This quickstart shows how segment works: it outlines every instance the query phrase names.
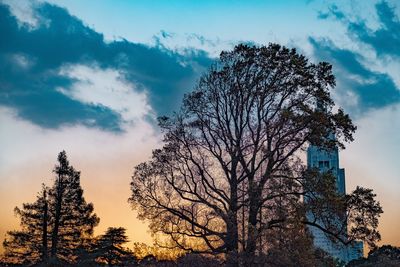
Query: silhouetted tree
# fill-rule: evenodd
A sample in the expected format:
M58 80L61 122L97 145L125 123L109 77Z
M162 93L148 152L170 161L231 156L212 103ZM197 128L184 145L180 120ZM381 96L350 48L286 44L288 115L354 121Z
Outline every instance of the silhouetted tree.
M352 267L373 267L377 266L394 267L400 266L400 248L394 246L388 245L384 245L374 249L370 251L367 258L360 259L351 261L347 266Z
M136 260L131 251L128 250L122 246L129 241L126 235L126 229L121 227L115 228L110 226L105 233L99 237L96 243L94 251L98 262L103 262L110 266L117 265L124 265L130 263L136 263Z
M158 261L156 257L154 255L150 254L148 255L147 255L143 258L140 260L140 265L145 266L156 266Z
M177 259L177 265L181 267L202 267L206 266L209 267L213 267L222 266L221 262L214 258L206 255L193 254L189 253L184 255Z
M314 247L312 238L304 225L298 224L293 226L288 225L286 229L277 228L268 230L266 233L267 238L264 243L265 249L264 248L265 253L261 253L262 257L260 260L260 266L272 266L276 267L295 266L316 266L315 248Z
M306 200L305 210L313 214L312 218L303 219L302 223L316 227L324 232L333 241L340 242L346 245L352 244L354 240L362 240L366 242L370 248L374 248L376 243L381 238L378 229L378 218L383 211L372 190L357 186L351 194L341 195L337 193L335 185L335 178L330 172L320 173L318 170L312 169L304 173L305 177L304 190L305 190L304 197Z
M153 151L151 161L136 166L131 183L132 196L129 200L141 219L149 219L152 232L166 234L176 247L190 252L223 253L227 256L227 265L238 265L239 242L245 255L246 265L252 265L260 236L267 230L281 225L294 218L301 223L310 223L298 214L305 214L302 196L311 190L304 190L305 168L297 156L309 143L329 150L337 146L344 148L343 141L353 141L352 134L356 129L348 116L340 109L335 113L329 91L336 83L330 65L325 62L313 64L297 52L275 44L264 47L239 45L229 52L222 52L219 60L201 79L193 92L185 96L181 110L170 117L160 117L159 124L164 131L164 147ZM269 202L286 198L289 217L266 212ZM334 134L339 138L333 139L326 138L330 134ZM317 108L317 104L325 107L323 111ZM335 191L334 186L329 189L333 195ZM244 227L240 229L240 216Z
M172 249L168 247L161 247L157 245L157 240L155 245L149 245L144 243L136 242L133 245L133 252L135 256L140 262L142 265L142 261L145 257L150 258L147 256L153 256L157 260L167 260L172 261L180 257L185 254L185 251L178 249Z
M93 212L93 205L85 201L83 197L83 191L80 185L80 172L76 171L73 167L69 165L65 151L61 151L58 156L58 163L53 170L56 175L54 183L50 189L44 186L37 199L33 204L23 204L23 209L15 208L16 214L21 218L21 231L9 231L3 244L6 252L6 258L17 263L26 264L42 263L47 264L74 263L77 257L78 251L82 249L89 241L93 232L93 228L98 224L99 218Z
M264 244L264 251L256 258L258 258L256 262L259 266L284 267L288 266L307 267L311 266L320 267L333 267L340 266L337 260L321 249L314 247L313 239L306 226L301 224L296 224L292 225L285 225L285 229L278 228L267 231L266 236L267 238Z
M85 240L93 234L93 228L99 223L99 218L93 212L94 208L92 203L87 203L83 197L83 191L80 185L80 172L75 170L69 163L65 151L61 151L58 156L58 164L54 167L55 179L54 184L49 193L49 204L51 216L51 256L53 260L63 260L69 262L73 262L74 258L75 250L85 242Z
M48 257L48 222L49 218L47 193L48 189L43 184L42 190L38 195L36 201L33 203L24 203L21 208L15 207L15 213L20 219L21 230L12 231L8 231L5 239L3 243L3 246L5 250L4 255L7 262L26 265L30 265L34 263L41 262L47 263Z

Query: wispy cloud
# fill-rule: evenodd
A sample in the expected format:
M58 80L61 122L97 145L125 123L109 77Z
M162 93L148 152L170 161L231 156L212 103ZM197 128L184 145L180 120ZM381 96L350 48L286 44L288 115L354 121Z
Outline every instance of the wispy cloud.
M61 68L60 74L69 78L75 81L71 87L67 89L60 87L56 90L68 96L72 99L77 100L83 103L97 105L101 105L117 112L125 123L134 122L143 118L153 111L148 102L147 96L145 91L139 92L135 89L135 85L125 80L121 73L113 69L102 69L96 66L78 65L68 65Z
M373 29L367 26L366 22L362 20L351 20L334 5L330 7L329 14L346 25L349 33L359 41L372 47L376 52L378 56L400 57L400 21L395 12L394 7L391 7L387 1L381 1L375 5L376 12L379 25L377 29Z
M309 41L312 45L315 57L320 60L324 60L333 63L338 82L338 93L335 94L341 104L345 106L354 116L361 116L367 111L374 109L379 109L400 102L400 91L392 74L388 72L388 68L379 68L379 65L386 66L395 58L400 57L400 23L393 10L387 2L383 1L376 4L375 8L378 19L378 28L374 30L368 27L366 22L360 18L353 19L339 8L335 5L331 5L326 12L320 12L319 19L333 19L338 21L346 27L348 36L357 44L353 47L370 47L368 51L341 48L330 39L310 37ZM371 50L373 54L372 59L370 54Z

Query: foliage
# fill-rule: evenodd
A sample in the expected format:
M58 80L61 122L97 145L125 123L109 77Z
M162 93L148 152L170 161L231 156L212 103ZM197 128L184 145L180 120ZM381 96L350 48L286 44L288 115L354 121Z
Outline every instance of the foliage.
M80 185L80 172L75 170L69 163L65 151L61 151L58 156L58 165L55 166L54 172L56 176L54 185L49 192L49 209L52 226L51 231L51 257L55 260L62 260L68 262L73 262L75 257L75 251L86 238L90 237L93 233L93 229L99 222L99 218L93 212L94 208L92 203L86 203L83 197L83 191Z
M42 184L42 190L38 195L35 202L31 204L29 203L24 203L21 209L17 207L15 209L15 214L20 217L21 221L20 224L22 229L20 230L8 231L3 244L5 251L4 255L5 259L8 263L18 263L26 265L32 264L41 260L45 260L47 256L47 224L46 220L48 220L47 214L48 210L47 205L47 193L48 189Z
M83 191L80 185L80 172L76 171L73 167L69 165L65 151L61 151L58 156L58 163L54 169L55 177L53 186L50 188L43 186L42 190L34 203L25 203L22 208L15 208L16 214L20 219L21 230L15 231L9 231L3 245L5 249L5 257L7 261L20 264L28 265L40 263L57 265L61 264L74 263L77 259L78 251L88 243L93 233L93 228L99 223L99 218L93 212L93 204L87 203L83 197Z
M352 267L369 267L380 266L391 267L400 266L400 248L388 245L384 245L374 249L370 251L368 257L363 259L355 260L349 263L347 266Z
M340 109L335 112L329 90L336 84L331 67L327 62L313 64L295 51L275 44L260 47L239 45L232 51L221 53L220 60L202 77L193 92L185 96L181 110L170 117L159 117L159 124L164 132L164 147L153 151L152 159L135 167L131 184L132 195L129 200L140 219L149 220L152 233L168 236L170 248L178 248L191 253L227 254L227 264L237 265L240 250L245 253L246 265L251 265L257 248L257 241L271 229L282 227L288 223L296 223L316 225L341 241L350 242L333 227L338 224L318 225L318 221L309 221L305 218L306 210L321 208L320 215L327 218L333 214L342 219L343 207L353 209L346 212L357 233L350 236L372 241L377 239L375 219L379 216L379 203L371 202L366 191L359 190L360 195L346 197L338 195L333 184L308 173L298 156L310 143L323 149L344 148L344 142L353 140L352 134L356 129L348 115ZM355 218L366 215L353 211L372 203L376 209L359 221ZM325 196L321 200L309 201L306 207L302 201L306 198L311 199L321 195ZM305 181L310 177L318 185ZM276 204L280 201L284 202L279 210ZM332 135L338 138L327 138Z
M153 245L151 246L144 243L136 242L133 245L133 253L137 259L139 259L141 262L146 261L150 259L154 259L154 261L173 261L185 254L185 252L179 249L173 249L160 247L159 245Z
M311 169L305 173L305 187L306 191L304 195L306 212L313 214L313 218L308 217L304 223L318 228L325 232L332 241L339 241L347 245L351 244L355 240L364 240L371 248L375 248L375 243L380 240L380 235L377 230L378 224L378 218L383 211L379 202L375 200L376 195L372 190L357 186L355 190L349 194L345 195L340 195L335 189L335 179L330 172L321 173L317 170Z
M109 227L105 233L99 237L95 244L94 252L93 252L96 257L96 261L100 263L105 263L109 266L117 265L119 266L124 265L130 263L135 263L136 260L132 252L123 247L124 244L128 242L128 238L126 235L126 229L121 227L116 228L114 227Z
M274 267L283 266L315 266L317 261L315 255L315 250L312 239L304 225L295 225L294 227L290 227L286 229L274 229L266 233L268 238L266 252L263 261L267 266L276 266Z
M205 266L210 267L221 266L221 262L216 258L215 257L197 254L193 254L189 253L181 257L177 260L177 264L178 266L187 267L201 267Z

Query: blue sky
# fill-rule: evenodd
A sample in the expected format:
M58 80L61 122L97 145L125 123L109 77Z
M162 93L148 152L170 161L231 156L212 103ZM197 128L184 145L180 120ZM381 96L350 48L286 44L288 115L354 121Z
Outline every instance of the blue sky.
M337 104L349 112L358 127L354 142L342 153L342 165L347 169L348 189L358 184L374 188L382 201L385 212L382 222L384 234L395 232L396 227L389 218L400 218L400 213L394 204L400 201L396 188L400 188L398 158L400 122L400 6L397 1L332 1L328 0L300 1L166 1L56 0L44 1L0 0L0 112L0 146L3 151L0 156L0 189L9 188L0 199L4 204L0 211L0 217L7 218L7 224L16 224L11 217L13 207L26 200L18 196L24 181L38 190L43 179L50 179L56 153L65 148L88 177L86 189L105 223L101 224L103 228L113 224L121 224L129 229L139 223L126 204L124 214L112 214L112 208L95 194L100 191L117 203L125 203L129 195L129 180L133 166L148 157L151 151L159 145L161 138L154 121L158 115L168 114L179 108L182 95L191 90L199 77L217 57L221 50L228 49L241 42L259 45L275 42L298 49L313 61L327 61L333 64L337 85L332 94ZM400 243L400 234L383 235L390 242ZM25 180L24 170L36 176ZM93 176L104 183L93 183ZM149 240L144 233L138 240ZM5 229L0 228L0 236Z
M312 9L305 5L303 1L189 1L178 1L118 1L102 1L100 5L91 5L89 9L87 4L81 1L55 1L55 3L68 6L80 17L85 17L89 24L93 24L96 29L107 33L107 37L122 36L133 41L145 42L161 30L170 31L179 34L194 33L211 38L218 38L223 40L236 39L262 40L262 36L270 29L279 28L280 35L284 32L290 32L292 27L289 18L302 20L305 25L311 26L315 19ZM108 16L113 13L115 17L111 22L103 20L104 16ZM259 23L261 27L252 26ZM254 29L249 30L250 26Z

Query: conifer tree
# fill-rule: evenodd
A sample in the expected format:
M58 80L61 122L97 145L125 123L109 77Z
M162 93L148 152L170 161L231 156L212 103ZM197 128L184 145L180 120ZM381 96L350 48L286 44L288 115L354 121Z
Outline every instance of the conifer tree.
M20 219L21 230L8 231L5 239L3 243L5 259L9 263L28 265L39 262L47 262L48 256L48 210L47 195L48 187L47 189L43 183L42 189L39 193L35 202L33 203L24 203L22 208L15 207L15 213Z
M69 163L65 151L61 151L58 156L58 165L55 165L54 172L56 174L54 184L50 191L49 196L50 212L52 220L51 237L51 256L52 260L61 260L69 262L74 261L77 249L82 246L85 242L93 233L93 228L99 223L99 218L93 212L94 208L92 203L87 203L83 197L83 191L80 185L80 172L75 170Z
M5 258L8 263L28 265L41 263L55 265L66 263L75 263L79 254L88 244L93 232L93 228L99 223L99 219L94 212L93 203L87 203L83 197L83 191L80 185L80 172L75 170L69 163L65 151L61 151L58 156L58 162L54 169L55 177L54 183L51 188L43 187L34 203L25 203L22 208L15 208L16 215L20 217L21 223L21 230L9 231L3 243L5 250Z
M122 265L126 263L135 261L133 254L122 246L129 241L126 235L126 229L121 227L116 228L114 227L109 227L105 233L99 238L96 245L95 254L98 255L97 260L100 262L104 262L110 266L117 265Z

